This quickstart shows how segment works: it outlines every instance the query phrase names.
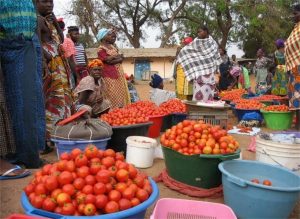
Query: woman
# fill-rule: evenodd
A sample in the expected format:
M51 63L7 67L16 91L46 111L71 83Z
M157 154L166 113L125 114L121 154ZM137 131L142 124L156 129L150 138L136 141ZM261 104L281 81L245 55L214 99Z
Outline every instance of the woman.
M222 61L222 62L219 67L220 76L219 83L219 90L227 90L231 83L233 82L232 79L231 75L229 74L229 70L231 63L227 54L227 52L224 48L220 47L219 46L219 51Z
M162 103L167 101L170 99L176 98L175 92L163 90L164 86L163 79L157 74L155 74L151 76L151 81L149 84L152 88L150 92L150 100L156 104L158 106Z
M214 95L215 91L215 84L216 84L214 75L217 71L217 67L222 63L218 50L218 46L214 39L210 35L207 27L203 26L203 27L198 28L198 36L193 42L186 46L179 52L178 57L178 63L182 65L185 75L188 81L193 81L193 100L198 101L202 101L213 100Z
M281 38L276 41L276 45L277 49L274 54L274 62L276 66L275 72L274 76L272 80L272 88L271 93L275 95L287 95L287 90L288 76L286 70L285 61L284 46L284 42Z
M255 64L256 82L256 93L259 94L263 94L265 93L267 88L267 84L266 80L268 73L268 66L270 62L270 60L266 57L265 56L263 49L259 49L257 52L257 60Z
M43 150L45 143L45 121L44 100L42 92L42 57L40 41L37 35L37 17L35 8L31 0L20 0L16 1L1 1L0 6L0 57L3 76L4 94L8 111L10 112L12 129L16 147L16 154L10 161L18 164L22 164L29 168L39 168L42 162L39 156L39 150ZM9 128L7 125L8 114L4 114L4 119L6 133L0 129L0 135L5 135L10 136ZM5 111L3 98L0 102L1 114ZM6 143L11 146L14 152L12 144L12 138ZM2 123L0 118L0 125Z
M116 38L116 32L111 29L102 28L97 35L97 39L100 41L100 45L98 49L98 57L104 64L102 75L106 88L107 88L106 95L108 99L111 103L113 108L121 108L125 106L130 103L130 97L125 77L121 63L122 64L124 58L122 54L120 54L118 49L114 45Z
M105 89L103 81L101 74L104 65L102 61L98 59L94 59L87 64L89 69L90 75L83 78L79 83L79 84L74 91L78 96L78 101L80 105L79 109L83 107L88 110L92 118L98 118L102 114L108 111L110 107L110 102L104 98Z
M44 90L46 113L46 138L49 142L52 130L57 122L70 116L73 109L73 100L71 88L70 72L70 68L62 50L62 44L64 40L62 31L53 12L53 1L51 0L46 1L42 0L37 0L38 18L41 40L43 48L44 58Z
M296 129L300 131L300 4L294 5L293 15L293 19L296 25L290 35L285 44L285 57L287 70L290 71L288 86L288 92L290 109L295 110L296 112Z
M188 81L185 76L183 68L181 64L178 64L176 60L175 59L175 63L176 87L176 93L178 98L182 100L192 100L193 92L193 83ZM189 44L193 41L193 38L189 37L187 37L183 39L182 44L183 44L182 47L179 47L179 51L178 52L185 46Z

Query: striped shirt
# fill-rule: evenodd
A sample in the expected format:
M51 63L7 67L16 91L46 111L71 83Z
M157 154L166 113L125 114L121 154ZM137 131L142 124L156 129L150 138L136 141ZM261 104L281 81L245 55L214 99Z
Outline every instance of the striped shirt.
M288 39L286 40L285 45L285 52L286 64L287 70L291 70L295 67L299 65L300 65L300 22L298 22L291 33Z
M75 44L75 51L76 49L75 59L76 65L85 65L83 66L87 65L85 58L85 50L82 44L81 43L79 44Z

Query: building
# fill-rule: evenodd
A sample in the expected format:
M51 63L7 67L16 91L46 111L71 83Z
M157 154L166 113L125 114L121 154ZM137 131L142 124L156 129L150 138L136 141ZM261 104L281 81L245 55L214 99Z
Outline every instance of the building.
M141 48L135 49L128 48L124 49L120 49L120 52L124 55L123 68L125 73L129 75L133 74L137 80L150 80L150 75L154 73L158 73L161 77L166 78L171 78L173 75L172 68L173 64L176 54L177 48ZM97 58L97 48L90 48L86 50L88 59L92 59Z

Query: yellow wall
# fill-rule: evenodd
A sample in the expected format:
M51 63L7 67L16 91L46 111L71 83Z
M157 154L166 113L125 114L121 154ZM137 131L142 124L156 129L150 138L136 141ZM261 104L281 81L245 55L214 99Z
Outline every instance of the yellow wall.
M173 73L171 72L172 70L173 58L149 58L150 62L150 70L159 72L160 76L164 78L171 78ZM132 58L125 58L125 59L122 64L123 66L124 72L130 75L130 74L134 74L134 59Z

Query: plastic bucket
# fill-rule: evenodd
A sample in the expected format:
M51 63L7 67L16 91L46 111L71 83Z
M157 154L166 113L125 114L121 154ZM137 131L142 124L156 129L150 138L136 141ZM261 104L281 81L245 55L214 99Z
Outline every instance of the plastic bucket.
M264 118L266 125L267 128L274 130L286 130L290 128L291 128L293 117L293 113L291 112L269 112L262 110L261 111L261 112Z
M233 154L219 155L207 155L203 154L188 156L182 154L176 151L166 147L162 146L166 168L169 176L178 181L192 186L209 189L219 186L221 183L221 173L218 168L218 164L224 160L227 160L239 158L240 150Z
M266 163L277 165L287 168L296 173L300 175L300 144L291 144L279 143L277 142L264 140L257 136L256 139L256 160Z
M222 179L225 204L232 208L238 218L248 219L257 218L271 219L276 218L288 218L296 204L297 200L299 199L300 185L300 177L292 172L284 168L263 163L256 161L235 160L233 161L226 161L219 164L219 168L222 173ZM272 182L272 186L266 186L262 184L257 184L250 181L255 178L261 182L266 179L270 180Z
M160 136L160 132L162 125L163 121L163 117L165 116L161 115L159 116L151 116L149 117L149 121L153 122L153 123L149 128L148 137L155 138L159 137Z
M155 148L157 145L157 143L155 139L139 136L131 136L126 139L127 147L126 161L129 163L134 164L136 167L141 168L148 168L152 166L153 165L154 153Z
M124 152L125 156L127 147L126 141L127 137L132 136L147 136L149 127L152 125L152 122L146 122L148 123L143 123L131 125L123 126L114 126L112 127L113 133L110 140L108 142L108 148L110 148L118 152Z
M104 138L106 139L94 140L77 140L73 141L69 140L51 139L52 142L54 142L57 150L57 154L58 158L59 158L61 154L65 152L70 153L74 148L78 148L82 150L84 150L88 144L92 144L96 146L98 149L105 150L108 142L111 139L109 138Z
M257 112L257 113L261 114L260 110L254 110L248 109L250 110L246 109L239 109L235 108L236 112L236 115L238 119L238 121L242 120L243 116L247 113Z

